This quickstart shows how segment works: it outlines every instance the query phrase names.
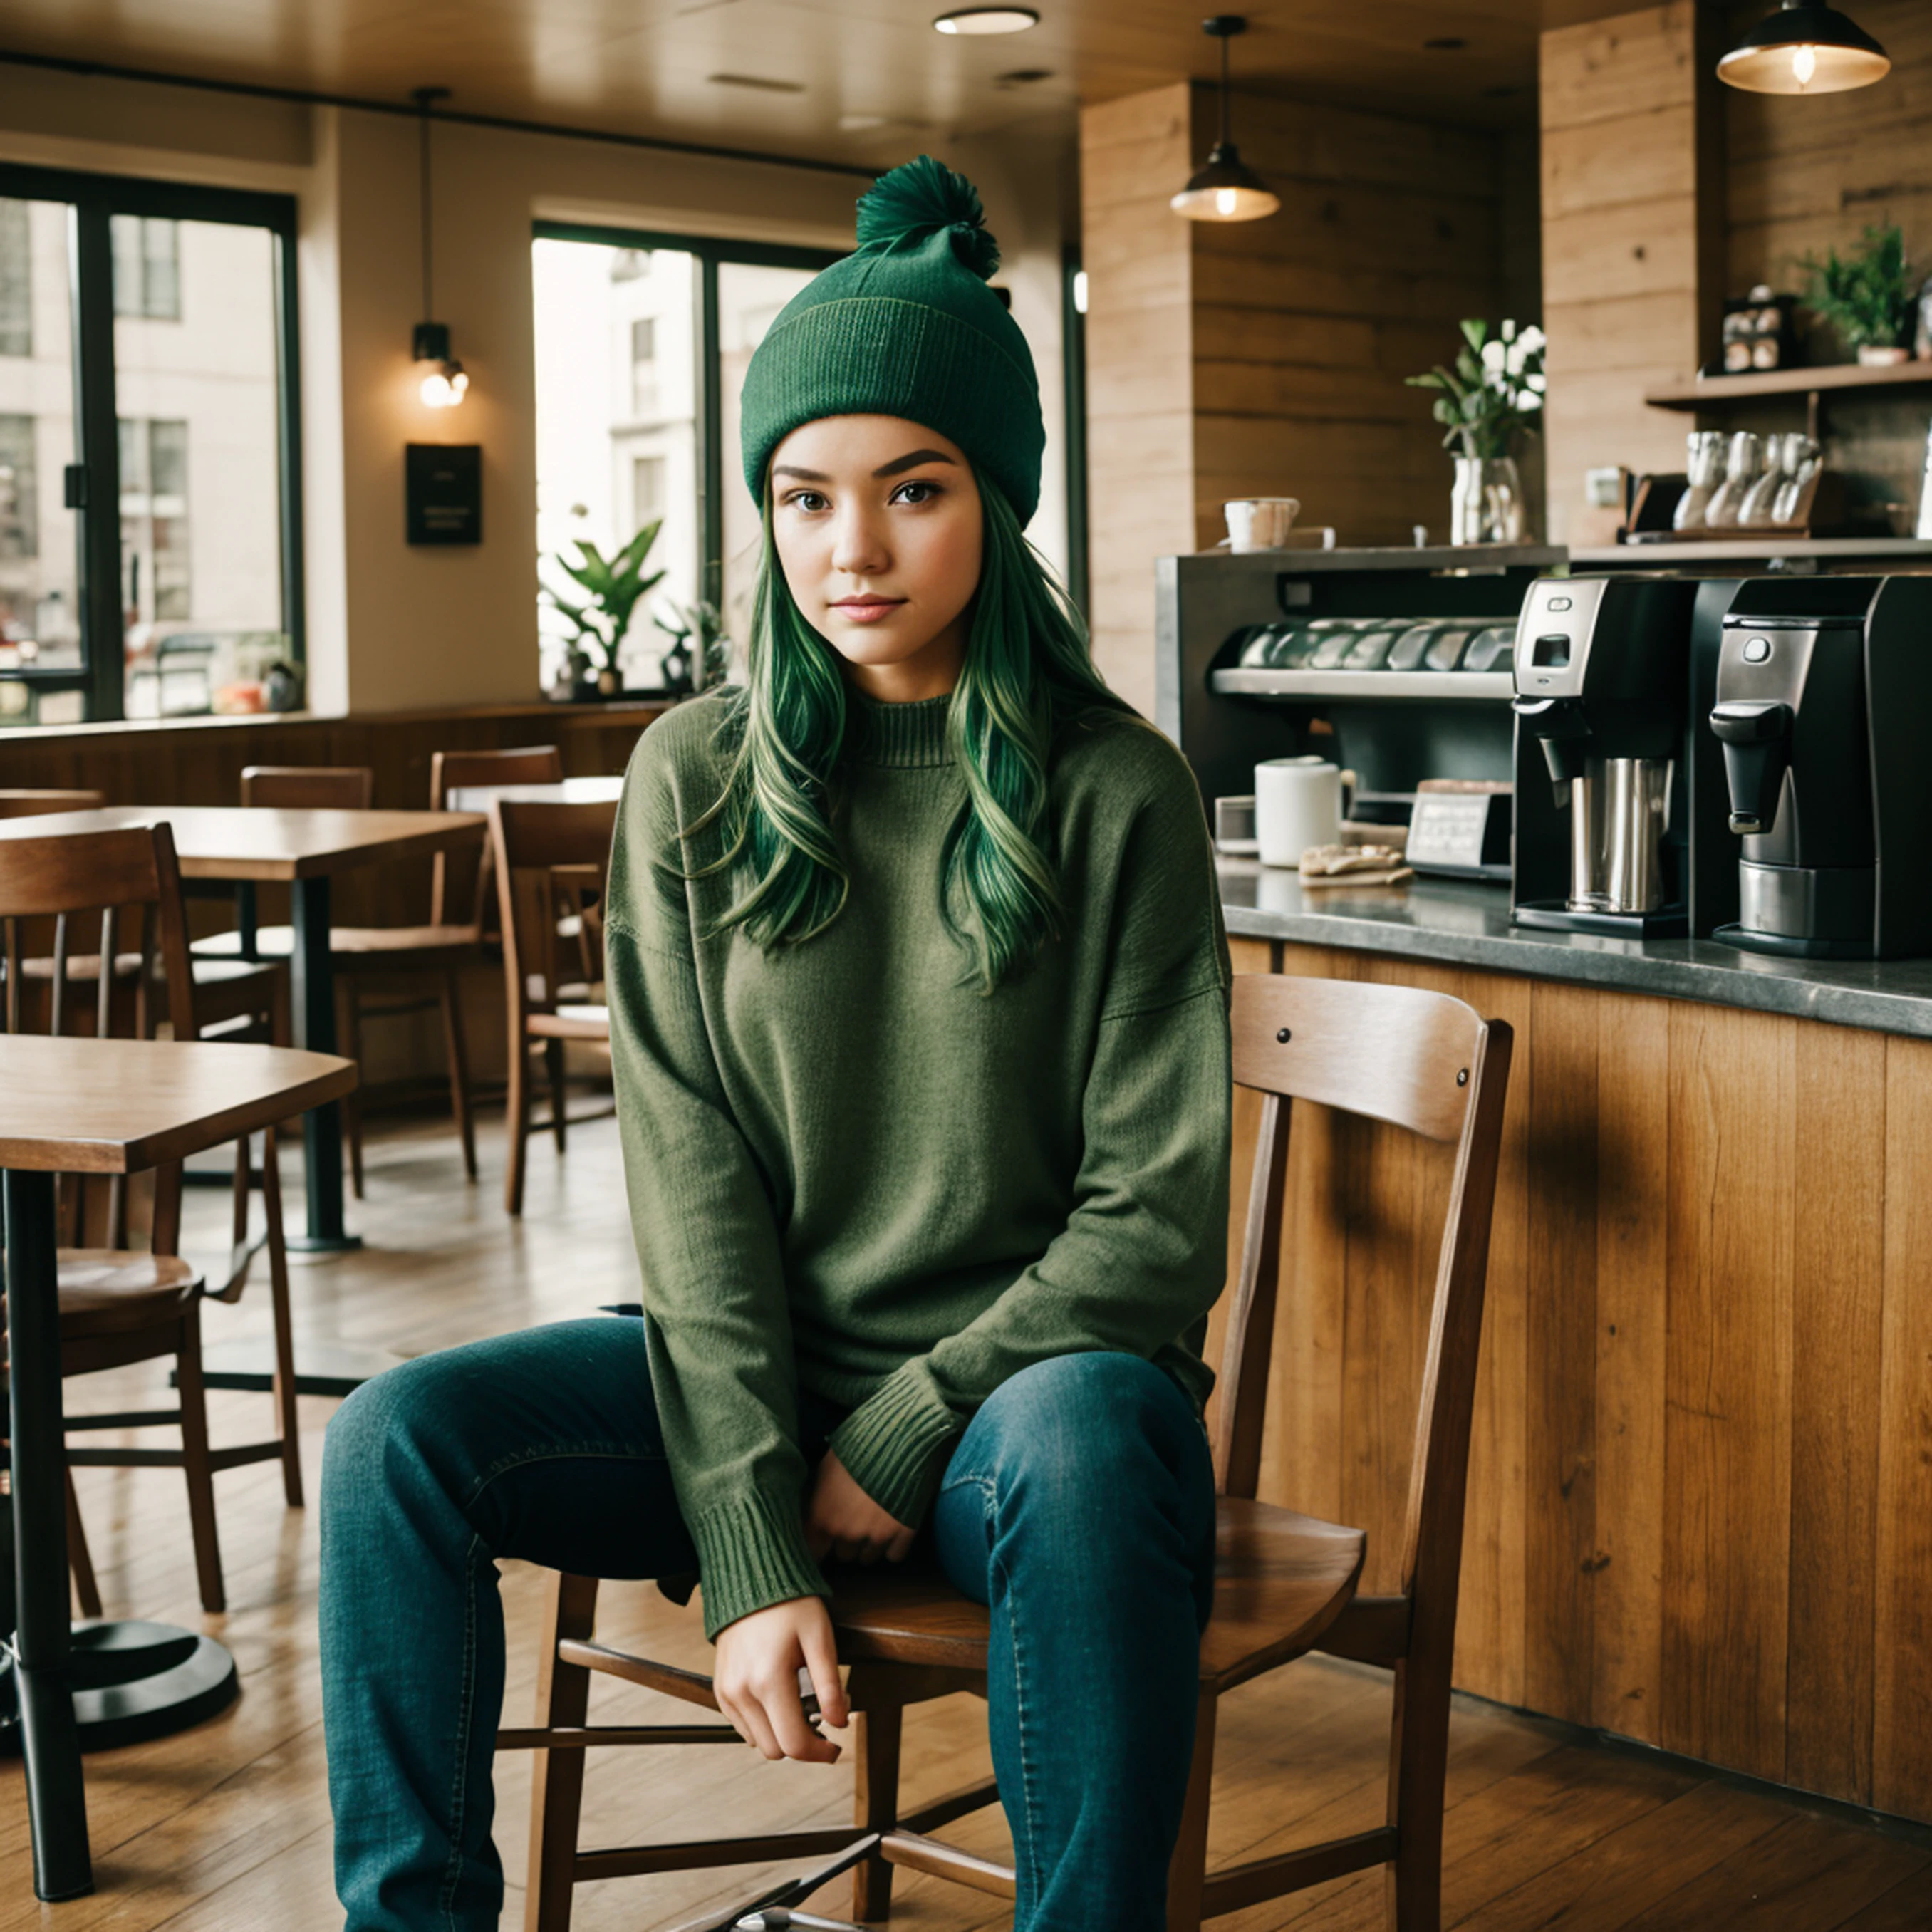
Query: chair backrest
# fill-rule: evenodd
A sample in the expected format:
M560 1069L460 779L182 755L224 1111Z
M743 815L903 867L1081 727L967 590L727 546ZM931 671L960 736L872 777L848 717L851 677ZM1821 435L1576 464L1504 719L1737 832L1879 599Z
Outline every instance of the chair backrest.
M502 749L439 751L431 755L430 809L446 810L450 792L462 787L555 783L564 777L560 748L551 745ZM486 838L469 879L466 904L454 890L448 855L436 854L433 874L430 922L439 925L467 922L478 940L498 938L500 916L496 905L490 844ZM458 874L471 871L466 854L454 861Z
M136 1036L148 1031L154 1013L164 1013L177 1040L194 1039L194 982L172 829L165 824L95 832L0 839L0 969L4 974L0 1021L8 1034L22 1031L28 1009L22 922L54 921L53 950L45 1011L50 1034L69 1030L70 968L82 953L76 938L94 946L93 1030L104 1039L119 1029ZM157 1178L153 1242L158 1252L176 1252L179 1234L180 1169L176 1164L161 1168ZM140 965L131 982L116 974L116 958L131 952ZM122 1221L121 1194L116 1188L110 1219Z
M490 844L494 851L498 898L503 910L502 935L512 1049L516 1051L527 1013L553 1007L561 975L558 962L557 904L560 890L566 891L590 929L602 930L593 912L606 885L618 800L578 803L498 800L490 802Z
M97 808L105 805L105 794L98 790L56 788L0 788L0 820Z
M241 803L245 807L285 809L368 810L373 796L373 768L292 766L252 766L244 768L241 776Z
M1221 1493L1252 1498L1256 1495L1282 1249L1292 1103L1297 1099L1384 1123L1454 1147L1454 1170L1436 1269L1429 1341L1413 1442L1401 1576L1402 1594L1453 1614L1460 1554L1471 1421L1490 1229L1512 1043L1510 1028L1448 996L1409 988L1270 974L1240 974L1234 980L1232 1013L1234 1081L1264 1096L1245 1232L1226 1330L1214 1469Z

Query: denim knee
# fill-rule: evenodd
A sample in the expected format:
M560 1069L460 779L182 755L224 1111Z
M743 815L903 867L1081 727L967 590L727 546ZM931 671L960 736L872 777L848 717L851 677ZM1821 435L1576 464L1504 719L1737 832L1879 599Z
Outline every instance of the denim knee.
M1190 1432L1201 1432L1191 1405L1172 1378L1145 1358L1125 1352L1095 1351L1064 1354L1032 1365L1010 1378L982 1405L978 1417L994 1437L992 1459L1000 1470L1014 1475L1024 1470L1030 1487L1057 1478L1076 1484L1090 1495L1094 1485L1146 1472L1150 1451L1171 1470L1178 1468Z
M322 1469L323 1496L360 1476L389 1470L398 1451L418 1467L427 1459L425 1450L440 1436L447 1436L458 1410L449 1402L437 1356L430 1354L386 1370L352 1390L329 1420L325 1432Z

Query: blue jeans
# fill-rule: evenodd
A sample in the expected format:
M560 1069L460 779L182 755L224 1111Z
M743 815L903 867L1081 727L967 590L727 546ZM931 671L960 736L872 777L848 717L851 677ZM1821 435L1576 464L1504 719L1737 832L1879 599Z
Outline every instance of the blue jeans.
M600 1578L646 1579L696 1568L695 1553L677 1509L654 1408L641 1322L608 1318L560 1323L432 1354L388 1372L354 1393L329 1425L322 1476L321 1656L338 1886L350 1932L479 1932L498 1924L502 1876L492 1839L492 1747L503 1695L504 1642L495 1563L506 1556ZM954 1451L910 1560L936 1557L956 1587L991 1608L988 1694L992 1755L1016 1853L1016 1932L1159 1932L1192 1755L1199 1636L1212 1607L1215 1502L1207 1436L1178 1384L1138 1356L1102 1352L1057 1357L1015 1375L980 1407ZM812 1466L844 1412L806 1393L801 1396L802 1445Z

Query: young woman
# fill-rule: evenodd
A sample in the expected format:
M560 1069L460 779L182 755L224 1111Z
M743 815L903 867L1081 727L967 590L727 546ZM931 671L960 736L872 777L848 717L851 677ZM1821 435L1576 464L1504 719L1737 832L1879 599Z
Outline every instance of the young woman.
M784 312L754 356L743 395L744 464L768 539L746 683L683 704L645 734L628 771L606 908L614 1068L646 1316L565 1322L422 1358L359 1390L330 1426L323 1473L322 1656L338 1884L351 1932L494 1927L502 1886L490 1836L490 1754L505 1669L494 1562L506 1556L606 1578L699 1574L720 1708L766 1758L836 1759L801 1707L802 1669L832 1730L848 1720L827 1602L840 1565L922 1556L992 1611L988 1709L994 1764L1016 1850L1016 1932L1158 1932L1191 1755L1199 1634L1212 1606L1214 1506L1201 1343L1225 1274L1230 1103L1227 950L1201 801L1178 752L1108 691L1021 528L1036 504L1043 428L1024 339L985 284L998 260L970 186L926 157L885 178L861 203L858 251L822 274Z

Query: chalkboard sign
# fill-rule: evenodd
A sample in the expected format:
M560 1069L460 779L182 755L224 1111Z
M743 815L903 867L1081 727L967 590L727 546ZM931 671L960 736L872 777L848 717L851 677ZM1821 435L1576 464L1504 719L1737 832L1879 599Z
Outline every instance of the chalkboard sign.
M478 445L411 445L406 446L406 540L410 544L476 544L481 542L481 451Z

